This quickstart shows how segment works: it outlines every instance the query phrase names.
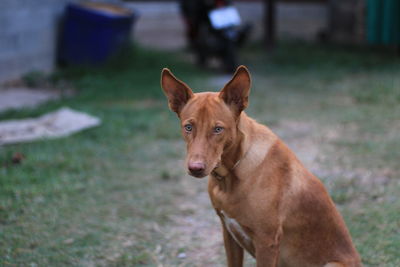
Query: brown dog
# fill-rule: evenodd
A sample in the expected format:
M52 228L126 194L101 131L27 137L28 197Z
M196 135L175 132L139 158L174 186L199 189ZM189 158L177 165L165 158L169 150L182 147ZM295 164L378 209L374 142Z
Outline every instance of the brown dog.
M228 266L243 266L243 248L256 258L257 266L292 266L296 267L317 266L361 266L361 261L342 218L321 182L306 169L286 145L268 128L248 117L243 111L247 106L251 82L247 67L240 66L232 78L219 93L207 92L194 94L186 84L174 77L167 68L162 71L161 84L169 102L170 109L177 113L181 121L183 136L187 144L187 166L189 174L198 178L209 176L208 189L212 204L221 219Z

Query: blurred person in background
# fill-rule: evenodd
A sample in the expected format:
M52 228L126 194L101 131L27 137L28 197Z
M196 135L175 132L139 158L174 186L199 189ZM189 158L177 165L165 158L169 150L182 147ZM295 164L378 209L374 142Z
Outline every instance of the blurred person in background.
M230 0L179 0L181 12L186 26L186 37L189 48L195 52L197 64L201 66L207 66L207 61L210 57L214 56L220 59L224 70L230 72L234 71L238 64L237 48L243 44L249 34L251 26L248 24L242 24L239 13Z

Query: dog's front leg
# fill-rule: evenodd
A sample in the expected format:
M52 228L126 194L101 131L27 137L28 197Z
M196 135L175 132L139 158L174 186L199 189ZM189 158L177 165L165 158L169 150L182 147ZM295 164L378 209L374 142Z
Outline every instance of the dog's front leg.
M257 242L255 246L256 250L256 255L257 267L274 267L278 266L279 262L279 251L281 231L277 229L275 236L264 236L261 241L263 242Z
M274 247L258 247L260 248L256 248L256 257L257 267L274 267L278 266L278 262L279 254L278 249Z
M221 218L221 222L223 227L223 233L224 243L227 259L228 267L242 267L243 265L243 255L244 251L242 247L236 242L228 231L223 220Z

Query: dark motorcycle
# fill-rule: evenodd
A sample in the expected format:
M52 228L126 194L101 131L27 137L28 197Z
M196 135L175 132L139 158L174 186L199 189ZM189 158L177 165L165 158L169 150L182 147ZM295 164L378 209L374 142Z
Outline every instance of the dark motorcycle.
M238 11L229 0L181 0L180 3L182 13L185 20L187 32L186 33L189 44L196 54L197 63L203 66L207 66L207 60L212 57L216 57L221 60L224 70L231 72L238 66L238 60L237 49L244 43L250 31L251 26L242 24Z

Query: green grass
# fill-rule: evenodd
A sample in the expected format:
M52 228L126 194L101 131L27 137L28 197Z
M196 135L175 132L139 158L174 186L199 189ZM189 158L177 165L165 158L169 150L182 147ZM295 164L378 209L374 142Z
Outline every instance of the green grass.
M44 105L35 110L11 111L1 115L2 119L35 116L65 105L99 116L103 122L100 127L63 139L2 147L0 157L2 163L0 174L0 265L26 265L32 263L42 266L78 265L84 266L91 262L108 261L102 257L109 251L124 251L113 247L116 239L133 237L136 241L128 248L138 252L131 261L146 262L143 246L149 248L149 240L156 239L157 234L142 222L154 220L161 223L167 219L171 194L160 194L164 191L173 192L172 183L165 183L161 176L165 165L163 158L176 157L179 153L168 147L168 140L178 138L174 116L166 108L159 85L160 68L170 65L183 75L194 77L194 67L173 59L174 55L161 54L140 49L135 49L122 58L117 59L105 67L93 68L68 69L54 75L58 79L69 79L78 90L76 97ZM27 157L21 165L11 165L10 160L14 152L21 152ZM158 184L160 196L154 195L153 184ZM153 168L148 162L155 164L159 168ZM156 139L161 139L156 144L152 141Z
M184 172L178 160L183 158L184 146L180 139L176 115L169 111L159 85L160 69L169 66L174 73L196 89L214 90L207 81L214 74L195 68L180 55L149 51L137 47L101 67L69 68L53 74L51 78L55 83L66 79L78 91L76 96L47 104L36 109L2 112L0 119L19 118L39 115L62 106L68 106L100 117L103 125L66 138L0 147L0 266L87 266L91 264L106 266L155 266L160 263L175 266L182 263L175 255L191 248L165 245L173 241L164 230L172 223L170 215L177 215L176 200L186 197L181 187ZM249 66L254 80L248 113L290 139L290 133L278 131L282 121L308 122L317 126L296 141L300 142L309 135L316 136L326 157L320 160L320 165L329 170L359 170L349 178L329 174L322 177L345 218L366 266L400 266L400 259L400 201L399 196L400 190L398 165L400 146L400 64L399 59L383 52L292 43L284 43L272 54L265 54L258 45L243 50L243 63ZM20 165L12 165L9 161L15 152L23 153L26 158ZM339 136L330 140L325 134L333 127L340 129ZM189 195L185 201L192 201Z

